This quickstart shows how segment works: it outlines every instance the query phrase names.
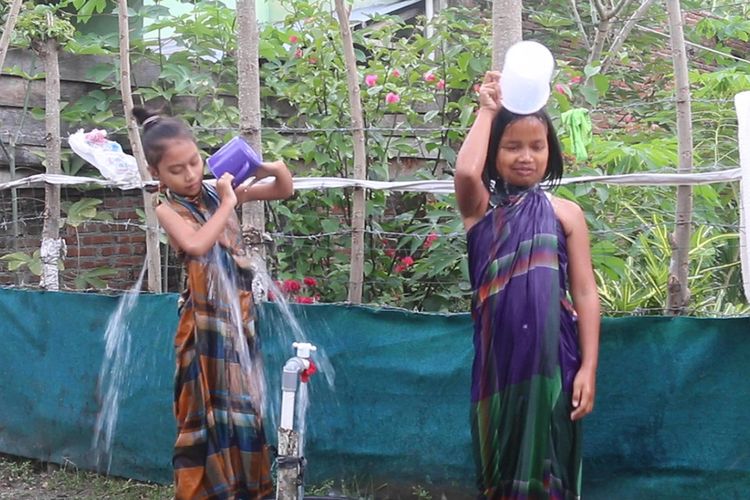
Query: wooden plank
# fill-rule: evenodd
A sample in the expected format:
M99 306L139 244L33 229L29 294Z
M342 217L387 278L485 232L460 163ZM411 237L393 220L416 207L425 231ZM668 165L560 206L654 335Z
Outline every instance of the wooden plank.
M18 176L25 176L38 173L43 173L42 160L45 154L45 148L36 146L16 146L15 151L15 157L17 173ZM0 148L0 168L1 166L4 174L7 171L9 163L4 151Z
M18 108L0 107L0 139L4 144L8 144L10 137L17 137L16 144L20 145L41 146L45 145L46 130L45 129L44 120L35 120L28 111L24 113L22 109ZM61 122L61 134L64 140L66 139L69 134L81 127L81 125Z
M9 107L23 108L27 90L27 86L29 86L29 96L28 107L39 107L43 108L45 104L45 87L44 80L35 80L28 82L22 78L4 75L0 77L0 88L2 88L2 92L0 92L0 106ZM64 102L73 103L91 91L101 88L97 84L69 81L63 81L61 84L61 100Z
M105 81L110 84L115 82L114 78L116 69L114 65L115 56L80 55L60 52L60 76L61 80L95 83L99 83L91 75L91 71L100 65L111 66L111 74ZM17 67L30 74L40 73L44 71L41 59L32 50L15 48L8 51L2 72L7 73L7 68ZM148 85L157 79L160 73L160 69L158 65L144 60L134 64L131 70L133 81L142 86Z

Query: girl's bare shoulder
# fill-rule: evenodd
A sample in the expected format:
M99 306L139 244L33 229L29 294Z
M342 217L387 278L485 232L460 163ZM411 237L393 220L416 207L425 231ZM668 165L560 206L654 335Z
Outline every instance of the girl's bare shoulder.
M578 204L569 200L555 196L551 196L550 200L556 215L565 229L566 234L569 234L582 225L585 227L585 218L582 210Z

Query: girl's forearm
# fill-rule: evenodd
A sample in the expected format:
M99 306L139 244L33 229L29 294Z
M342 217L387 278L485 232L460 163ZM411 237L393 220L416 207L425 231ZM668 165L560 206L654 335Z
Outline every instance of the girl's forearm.
M480 107L477 117L459 151L456 162L456 177L462 177L475 179L481 177L484 167L484 163L487 155L490 132L495 112Z
M600 311L598 297L594 296L593 298L587 298L581 301L577 301L576 306L578 313L578 321L579 339L582 362L582 368L586 368L596 370L598 363L600 328Z

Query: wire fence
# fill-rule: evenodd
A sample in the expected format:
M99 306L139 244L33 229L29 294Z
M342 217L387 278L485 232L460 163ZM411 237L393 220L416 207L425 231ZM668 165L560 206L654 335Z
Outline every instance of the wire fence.
M466 240L452 194L390 193L387 205L368 216L365 234L364 302L423 310L469 311L472 290L466 272ZM62 234L66 250L60 275L61 289L117 293L132 288L146 260L145 231L141 191L79 186L62 188ZM661 207L638 208L644 217L621 217L613 221L607 213L588 213L595 268L598 272L605 313L612 315L644 315L664 312L658 303L665 295L671 246L662 236L673 231L674 213ZM289 294L289 300L305 303L345 301L348 287L352 229L346 207L327 213L313 206L305 215L318 221L311 224L294 224L282 207L305 203L302 199L267 203L268 265L280 288ZM715 222L716 206L697 197L693 214L692 230L704 240L694 241L690 276L693 299L689 314L708 316L728 316L747 313L742 288L739 256L741 227L737 219ZM39 289L39 248L45 215L43 187L0 189L0 286ZM184 285L183 265L165 241L161 246L163 291L180 292ZM424 210L408 210L416 197L441 204L439 217ZM629 300L627 288L640 289L649 287L660 290L649 299ZM648 267L644 256L657 258L658 266ZM719 236L715 243L705 241Z

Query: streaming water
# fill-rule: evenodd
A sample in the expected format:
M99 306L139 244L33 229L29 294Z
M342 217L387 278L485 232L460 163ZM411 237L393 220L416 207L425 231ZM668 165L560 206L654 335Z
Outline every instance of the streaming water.
M112 458L111 450L114 433L117 423L121 395L124 390L128 375L125 371L129 368L131 349L130 315L137 302L147 266L145 262L136 284L119 299L116 309L109 319L104 336L105 344L105 354L101 367L97 384L100 403L100 408L96 418L92 446L94 450L97 468L101 471L109 472Z
M305 385L305 411L309 402L308 391L312 392L319 379L324 380L328 390L323 391L328 398L324 404L338 404L333 400L334 394L336 372L326 351L326 344L335 338L325 325L318 325L314 341L310 337L308 325L303 326L293 307L271 277L266 267L262 265L255 269L255 274L263 289L272 293L275 312L271 318L262 319L273 319L273 342L279 345L280 358L274 358L265 353L268 369L278 371L279 375L286 360L296 354L292 346L293 342L310 342L318 348L310 357L317 367L316 374L310 379L310 383L299 385ZM268 414L268 423L273 430L278 426L281 390L271 391L269 399ZM297 432L305 426L303 412L302 418L297 417L296 428ZM272 380L276 378L275 373L268 375ZM316 402L322 402L317 397Z

